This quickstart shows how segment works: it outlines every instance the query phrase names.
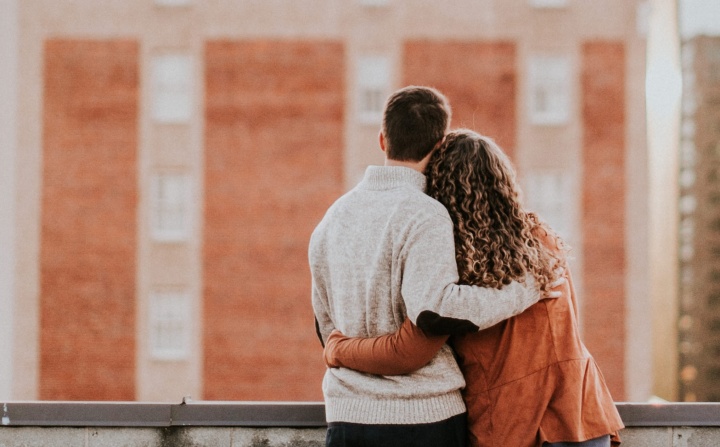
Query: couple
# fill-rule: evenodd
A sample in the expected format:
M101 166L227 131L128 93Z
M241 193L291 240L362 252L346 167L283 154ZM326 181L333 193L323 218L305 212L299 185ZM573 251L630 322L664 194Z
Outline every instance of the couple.
M328 428L326 446L484 446L509 447L542 446L608 446L619 441L617 433L623 426L599 369L579 338L576 301L561 242L551 229L521 206L513 170L506 156L491 140L468 130L448 131L451 112L446 98L434 88L410 86L396 92L386 101L379 145L385 153L385 166L369 166L361 183L334 203L312 234L309 250L316 329L325 349L327 369L323 383Z

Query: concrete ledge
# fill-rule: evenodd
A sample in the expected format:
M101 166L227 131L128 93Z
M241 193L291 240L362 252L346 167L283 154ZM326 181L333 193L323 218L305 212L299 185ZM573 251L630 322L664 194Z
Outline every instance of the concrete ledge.
M1 426L29 426L140 427L211 426L258 427L325 427L324 403L320 402L238 402L200 401L175 404L166 403L112 402L0 402ZM634 403L618 403L617 407L626 427L660 427L671 426L720 427L720 403L670 403L656 404Z
M292 403L284 402L248 402L240 403L205 401L171 406L172 417L169 425L176 426L232 426L255 427L326 427L324 404L315 402L298 402Z
M712 427L720 427L720 403L674 403L652 404L624 403L616 404L623 421L627 427L652 427L675 426Z
M124 402L39 402L0 402L0 414L2 426L42 426L47 427L70 426L99 427L161 427L184 426L231 426L254 427L326 427L324 408L324 404L320 402L233 402L203 401L175 404Z
M2 426L44 426L48 427L63 426L95 426L118 427L132 427L136 426L161 427L169 426L172 405L166 404L140 403L134 402L9 402L0 404L0 414Z
M324 404L319 402L214 402L201 401L175 404L162 403L111 402L0 402L0 447L32 447L71 446L98 447L123 446L168 447L324 447L325 433ZM617 405L626 427L621 433L624 447L720 447L720 403L677 403L655 404L619 403Z

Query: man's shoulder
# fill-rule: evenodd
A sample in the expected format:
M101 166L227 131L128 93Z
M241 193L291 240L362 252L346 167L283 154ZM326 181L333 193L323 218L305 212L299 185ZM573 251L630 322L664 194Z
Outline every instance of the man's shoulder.
M381 221L394 225L404 225L400 223L410 221L419 222L440 220L451 222L446 208L439 202L426 194L422 190L411 188L398 188L381 191L367 191L356 187L347 192L334 201L329 207L313 233L323 233L329 227L333 228L340 224L346 228L371 225Z
M338 198L330 205L321 219L318 223L313 231L313 236L316 236L317 234L322 232L324 228L336 219L335 214L344 207L348 206L348 202L352 202L351 198L354 192L354 188L353 190L348 191Z
M318 226L323 223L333 219L335 214L341 213L345 209L354 207L353 205L354 197L356 193L355 188L346 192L339 197L329 206L320 222Z
M409 216L415 216L419 218L449 218L449 215L444 205L435 199L420 191L414 191L406 195L406 199L401 202L401 207L405 209Z
M428 195L422 190L410 187L402 187L389 190L384 192L384 197L379 200L378 206L386 210L388 219L393 220L407 221L409 220L418 221L433 220L438 219L450 221L449 213L443 204ZM354 200L350 197L345 199L351 204Z

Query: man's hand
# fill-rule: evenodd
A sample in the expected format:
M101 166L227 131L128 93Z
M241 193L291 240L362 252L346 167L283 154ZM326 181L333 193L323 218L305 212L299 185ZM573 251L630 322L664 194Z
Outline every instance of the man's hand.
M564 267L559 267L555 269L556 276L557 274L557 279L550 284L547 291L543 292L542 299L549 299L558 298L562 296L564 286L567 282L567 280Z

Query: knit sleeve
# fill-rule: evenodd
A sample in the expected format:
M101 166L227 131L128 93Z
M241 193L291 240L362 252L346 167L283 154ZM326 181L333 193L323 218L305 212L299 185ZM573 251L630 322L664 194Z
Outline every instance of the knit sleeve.
M322 263L317 260L320 256L314 255L313 249L317 250L317 245L313 246L314 239L311 243L310 259L311 271L311 301L315 319L315 331L321 343L324 347L325 341L331 332L335 327L330 312L330 307L326 283L322 280L326 275L322 274L321 267Z
M496 289L457 284L459 278L455 258L455 249L452 223L448 216L438 216L419 225L408 235L403 253L403 268L402 293L408 316L419 328L428 333L436 335L445 334L461 334L487 328L518 314L537 302L541 297L532 275L528 275L523 282L514 281L500 289Z
M353 338L345 336L338 331L333 331L328 338L324 350L325 363L330 367L344 367L366 373L382 375L393 375L408 374L417 370L429 363L447 340L448 336L428 336L409 320L406 319L399 329L394 333L373 338Z

